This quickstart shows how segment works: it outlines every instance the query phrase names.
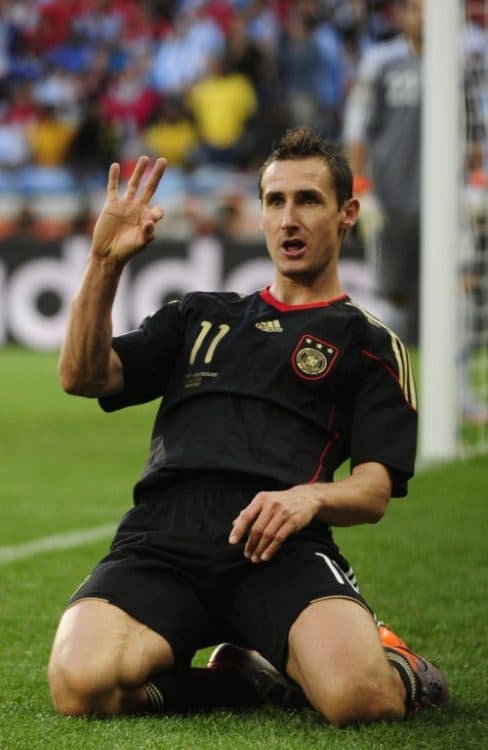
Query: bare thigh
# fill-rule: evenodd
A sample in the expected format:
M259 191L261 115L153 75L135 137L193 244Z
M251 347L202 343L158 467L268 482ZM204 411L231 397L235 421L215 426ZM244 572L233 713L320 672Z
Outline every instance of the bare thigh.
M104 600L94 598L77 601L65 611L59 623L52 650L49 667L50 686L55 705L62 713L114 713L141 708L145 700L145 694L142 687L152 674L171 667L174 661L171 647L164 638L117 607Z
M388 663L372 615L357 602L339 598L328 598L313 603L303 611L292 626L289 636L289 655L287 667L288 674L301 686L312 705L330 721L341 725L362 721L402 718L405 710L403 689L399 679Z

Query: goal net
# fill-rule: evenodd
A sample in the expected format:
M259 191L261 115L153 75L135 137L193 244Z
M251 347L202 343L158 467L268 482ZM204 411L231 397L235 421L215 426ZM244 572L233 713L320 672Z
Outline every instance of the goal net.
M464 96L461 103L465 118L466 145L464 179L460 179L461 193L461 235L459 265L459 296L458 315L459 321L457 431L458 455L467 456L488 452L488 0L465 0L461 19L462 51L461 59Z

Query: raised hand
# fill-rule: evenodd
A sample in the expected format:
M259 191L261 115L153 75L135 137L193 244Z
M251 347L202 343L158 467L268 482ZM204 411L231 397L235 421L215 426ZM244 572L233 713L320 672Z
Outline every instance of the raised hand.
M130 177L123 197L119 197L119 186L120 166L117 162L111 165L108 177L106 202L98 218L93 232L92 253L101 258L107 258L123 264L140 251L154 238L156 224L163 218L164 210L158 206L151 207L149 203L154 194L166 168L166 160L162 158L157 159L138 196L142 179L149 162L148 156L140 156Z

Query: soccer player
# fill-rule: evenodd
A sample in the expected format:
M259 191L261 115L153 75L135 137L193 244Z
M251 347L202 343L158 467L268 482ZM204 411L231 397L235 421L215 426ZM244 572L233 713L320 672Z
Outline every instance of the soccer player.
M143 183L148 158L140 157L122 198L118 194L119 165L110 167L106 202L95 227L87 271L72 305L60 362L61 385L69 393L98 398L106 412L160 398L149 458L134 491L134 506L122 519L110 550L71 599L58 627L48 671L54 705L60 713L105 715L206 709L216 705L255 705L267 700L293 706L306 701L335 725L403 718L417 707L441 704L447 697L447 684L441 672L411 651L389 631L379 629L370 608L359 593L352 570L334 542L331 527L378 522L392 496L404 496L413 471L416 437L415 391L407 351L395 334L358 306L342 289L337 270L342 239L358 218L359 204L352 194L352 172L340 149L304 128L288 131L262 167L259 183L263 233L275 270L269 287L247 296L231 293L193 293L166 305L143 321L140 328L112 339L111 310L120 276L128 260L150 243L164 210L149 205L166 166L159 158ZM190 669L195 650L227 640L212 658L209 669ZM349 457L352 469L349 477L334 482L334 470Z

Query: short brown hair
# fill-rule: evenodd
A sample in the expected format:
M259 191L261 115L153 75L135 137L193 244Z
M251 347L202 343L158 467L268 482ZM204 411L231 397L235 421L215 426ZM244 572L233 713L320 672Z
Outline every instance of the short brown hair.
M263 164L260 170L258 183L260 200L262 197L262 177L269 165L275 161L281 161L296 160L315 157L323 158L329 167L339 207L353 195L353 176L351 168L342 148L340 145L329 141L319 134L314 132L308 127L302 126L287 130L279 142L274 145L270 154Z

